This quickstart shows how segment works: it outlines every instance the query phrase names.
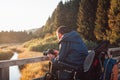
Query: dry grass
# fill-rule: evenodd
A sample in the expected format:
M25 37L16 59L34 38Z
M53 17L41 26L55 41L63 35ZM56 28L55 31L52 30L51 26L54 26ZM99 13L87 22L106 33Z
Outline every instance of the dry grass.
M28 58L35 57L39 57L40 55L40 57L44 55L40 52L38 52L30 51L26 49L25 51L19 54L19 58Z
M46 37L42 39L39 38L33 39L29 41L24 43L23 46L23 47L27 48L32 51L36 51L40 52L44 51L48 49L58 49L58 43L57 45L58 41L56 36L49 36L47 37Z
M23 69L21 71L22 77L21 75L21 80L32 80L33 78L37 78L44 75L47 70L48 64L47 66L48 62L39 62L37 63L29 64L25 65Z
M19 44L4 44L0 45L0 60L8 60L13 56L14 52L21 53L25 51L24 47L23 49L22 46Z
M29 58L34 57L43 56L42 53L39 53L45 50L53 48L56 49L57 47L57 40L56 36L48 36L43 39L38 39L40 38L36 39L33 39L23 44L23 47L28 49L25 50L25 51L19 54L19 58ZM33 63L31 64L24 65L21 67L19 68L21 68L21 72L22 76L21 75L21 80L32 80L33 78L37 78L43 76L48 69L48 61L44 61L44 62ZM37 52L32 52L34 51L39 51Z
M37 78L44 75L45 73L48 69L48 61L43 61L45 62L40 62L29 64L25 64L27 65L22 66L21 71L22 77L21 75L21 80L32 80L33 78ZM26 49L26 51L23 51L25 52L19 54L19 58L29 58L34 57L43 56L42 53L38 52L36 52L30 51Z
M21 80L32 80L33 78L37 78L44 75L45 73L48 69L48 61L43 61L45 62L40 62L29 64L24 65L21 67L20 65L21 71L21 75L22 73ZM0 49L0 60L5 60L10 59L13 55L14 51L15 52L21 53L19 55L19 58L29 58L34 57L43 56L43 54L39 52L36 52L30 51L26 48L24 48L20 45L14 45L10 46L1 46Z
M0 60L9 60L13 55L13 51L9 50L6 50L0 49Z
M8 46L7 49L12 50L14 52L21 53L25 51L27 49L24 48L20 45L15 45L11 46Z

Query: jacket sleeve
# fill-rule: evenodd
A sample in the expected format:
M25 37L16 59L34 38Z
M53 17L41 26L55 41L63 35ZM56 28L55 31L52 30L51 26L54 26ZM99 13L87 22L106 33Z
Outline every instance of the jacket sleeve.
M59 48L59 60L62 61L63 61L68 54L69 54L70 46L70 42L61 42Z

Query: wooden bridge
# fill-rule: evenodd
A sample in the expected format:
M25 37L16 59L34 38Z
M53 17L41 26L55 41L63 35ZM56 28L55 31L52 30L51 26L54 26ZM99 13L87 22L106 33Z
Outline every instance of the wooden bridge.
M6 60L0 61L0 80L9 80L9 68L10 66L19 65L17 66L21 65L31 63L45 61L50 59L47 57L36 57L34 58L21 59L15 60ZM119 57L120 55L120 47L118 48L112 48L108 50L109 53L113 52L111 53L114 54L114 52L119 52Z

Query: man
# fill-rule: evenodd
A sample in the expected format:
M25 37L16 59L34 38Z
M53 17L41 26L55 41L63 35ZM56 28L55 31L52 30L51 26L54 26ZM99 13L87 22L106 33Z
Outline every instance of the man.
M57 57L54 56L50 54L49 56L51 60L52 59L53 59L53 63L57 61L63 62L74 66L78 66L82 69L81 70L83 69L83 64L85 59L88 54L88 50L85 44L79 34L75 31L69 29L68 27L64 26L60 26L57 30L57 32L56 32L59 42L59 52L56 50L54 50L54 51L57 56ZM83 71L78 71L80 72L79 74L79 76L81 72Z

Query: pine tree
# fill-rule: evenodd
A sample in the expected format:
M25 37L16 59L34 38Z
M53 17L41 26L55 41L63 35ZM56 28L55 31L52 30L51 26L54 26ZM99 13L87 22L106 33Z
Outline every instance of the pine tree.
M111 0L111 6L109 12L109 25L110 31L108 32L108 36L110 40L111 43L114 43L118 45L119 44L120 46L120 0Z
M98 40L106 40L107 38L106 34L106 30L108 30L109 29L108 24L108 11L110 7L110 0L98 0L98 6L96 14L97 19L95 23L96 23L94 32L97 39Z
M66 20L65 21L65 25L72 29L76 30L77 28L77 24L76 26L77 20L77 16L79 9L79 2L82 0L71 0L68 2L66 2L64 6L65 6L65 14L66 12L65 16L66 14L65 18Z
M62 0L58 5L56 9L55 20L55 26L59 27L60 26L65 24L65 19L64 6Z
M63 2L61 1L56 8L53 13L51 17L49 17L45 25L43 25L45 26L41 28L36 32L39 32L39 36L45 36L46 33L51 33L55 31L56 31L56 30L59 26L64 25L68 27L70 28L68 29L72 29L76 30L77 26L76 25L77 20L77 16L79 8L79 4L80 0L72 0L68 1L63 4Z
M79 9L78 18L77 22L78 30L81 34L82 37L88 40L90 40L95 41L95 39L96 41L95 36L93 32L95 23L94 24L96 17L96 9L98 0L81 0Z

